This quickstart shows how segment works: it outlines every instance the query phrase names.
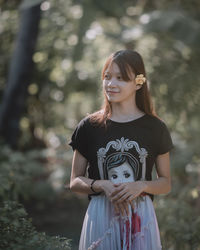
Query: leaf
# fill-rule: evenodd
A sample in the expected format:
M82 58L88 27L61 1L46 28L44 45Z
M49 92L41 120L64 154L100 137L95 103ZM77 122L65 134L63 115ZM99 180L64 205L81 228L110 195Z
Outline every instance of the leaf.
M146 32L171 32L175 38L181 41L184 41L185 44L192 45L197 45L198 42L200 37L200 26L199 22L192 17L188 15L183 11L168 10L166 11L154 11L146 15L148 19L147 23L144 25L145 31Z

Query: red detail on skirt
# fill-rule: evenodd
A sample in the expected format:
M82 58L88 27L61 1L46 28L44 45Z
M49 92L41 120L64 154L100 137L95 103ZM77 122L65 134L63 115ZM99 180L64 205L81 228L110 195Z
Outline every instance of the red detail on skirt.
M130 228L130 223L128 219L126 222L126 244L127 250L129 250L129 242Z
M125 222L121 221L122 222L121 227L121 233L122 237L121 242L121 249L123 249L124 242L123 239L123 234L125 237L125 242L126 250L129 250L130 248L130 238L131 240L131 246L133 243L134 239L134 235L139 232L141 232L141 220L140 216L132 211L133 212L131 218L127 219ZM146 194L147 193L142 193L141 196L145 196ZM125 223L124 227L123 225L123 224Z
M141 220L140 216L137 215L137 213L135 213L132 215L131 222L132 222L131 225L132 223L131 232L132 234L136 234L137 232L141 232Z

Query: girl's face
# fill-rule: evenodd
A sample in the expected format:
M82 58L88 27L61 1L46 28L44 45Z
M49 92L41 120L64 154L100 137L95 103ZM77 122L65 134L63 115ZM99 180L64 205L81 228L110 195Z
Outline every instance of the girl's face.
M112 63L110 67L106 70L104 74L103 87L105 93L109 101L114 103L118 103L129 100L129 99L133 100L134 97L137 89L139 89L139 87L135 82L135 74L132 72L129 73L130 77L133 80L129 81L124 81L121 74L120 70L117 64L116 63Z
M128 162L124 162L122 165L112 168L109 170L108 171L108 179L112 181L113 183L118 184L116 183L133 182L134 180L134 174L132 168L129 164Z

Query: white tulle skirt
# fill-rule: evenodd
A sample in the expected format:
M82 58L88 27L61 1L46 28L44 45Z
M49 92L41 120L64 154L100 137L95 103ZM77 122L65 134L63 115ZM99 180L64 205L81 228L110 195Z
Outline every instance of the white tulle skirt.
M84 219L79 245L79 250L90 250L94 249L101 250L158 250L162 249L160 240L160 236L156 217L154 208L152 202L151 198L147 195L138 197L134 202L134 212L129 204L129 209L130 215L126 216L116 215L114 212L114 208L112 204L104 194L99 196L93 196L90 202Z

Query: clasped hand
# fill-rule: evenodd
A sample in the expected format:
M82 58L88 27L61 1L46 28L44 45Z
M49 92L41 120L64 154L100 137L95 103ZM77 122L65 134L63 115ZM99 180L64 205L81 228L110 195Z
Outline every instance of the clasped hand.
M117 214L121 213L124 217L124 215L129 215L129 203L131 206L134 210L133 201L136 197L138 197L143 191L144 193L145 185L142 181L131 182L115 184L109 181L110 183L104 187L104 191L106 195L114 205L115 213Z

